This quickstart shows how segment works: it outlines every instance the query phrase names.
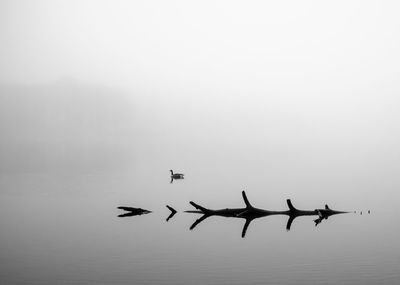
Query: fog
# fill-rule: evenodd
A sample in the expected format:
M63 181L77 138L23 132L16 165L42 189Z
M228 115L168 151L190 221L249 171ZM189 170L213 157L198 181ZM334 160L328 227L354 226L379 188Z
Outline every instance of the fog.
M278 4L259 2L248 4L232 1L194 3L153 1L68 1L1 1L0 47L1 111L0 127L3 135L1 144L2 170L35 169L63 164L63 169L80 167L86 171L91 168L102 168L112 160L114 165L134 165L135 151L148 159L169 152L176 160L182 150L188 153L204 152L207 156L234 163L237 157L264 161L268 170L282 168L290 176L299 170L310 169L308 173L338 171L374 178L373 174L390 175L399 167L399 135L397 128L400 117L397 111L399 86L397 80L400 65L398 28L400 23L395 13L397 2L346 2L324 3L314 2Z
M233 95L250 96L287 93L299 96L307 94L323 94L330 90L335 95L356 94L360 95L371 88L394 87L399 61L397 32L399 25L397 14L398 3L394 1L379 3L372 1L337 1L333 3L321 3L317 1L278 3L265 3L261 1L245 4L239 1L205 1L198 3L151 1L120 1L116 3L108 1L1 1L1 41L0 54L2 61L0 72L2 80L18 82L47 81L67 76L130 88L139 88L143 91L163 93L170 90L177 97L194 97L193 90L199 90L205 97L211 91L219 93L222 98L229 98Z
M105 207L129 200L154 209L172 201L182 209L190 199L217 207L241 204L240 191L245 188L255 205L283 209L285 199L290 197L303 205L321 205L327 201L344 210L371 209L381 211L398 206L400 181L399 84L400 68L399 3L395 1L337 1L333 2L305 1L268 2L216 1L191 2L185 1L0 1L0 194L17 204L14 194L29 191L53 193L51 198L26 196L20 201L37 201L31 209L44 212L49 201L56 203L67 193L76 193L80 214L86 217L84 203L95 200ZM169 169L185 172L186 180L169 185ZM391 239L400 232L388 219L380 225L392 226ZM11 230L3 240L15 246ZM3 217L3 226L12 227L14 223ZM23 226L21 232L29 235L33 231ZM6 217L12 210L9 206L3 209ZM111 217L105 224L117 227ZM103 218L112 216L102 208ZM3 260L12 271L17 267ZM7 256L13 258L13 251L8 249ZM51 226L43 220L43 229ZM27 241L19 234L21 244Z

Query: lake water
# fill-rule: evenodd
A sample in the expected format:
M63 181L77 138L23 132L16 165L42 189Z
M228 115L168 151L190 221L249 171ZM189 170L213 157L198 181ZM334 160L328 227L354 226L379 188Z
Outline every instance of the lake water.
M400 256L398 210L388 196L384 198L388 206L384 207L379 190L370 195L377 197L376 202L363 203L363 199L356 199L357 191L336 195L305 188L306 183L293 176L299 185L297 189L271 188L270 182L278 179L260 171L248 172L246 167L238 168L225 162L223 167L204 155L200 164L188 163L186 169L178 169L186 174L186 179L170 184L166 160L160 160L160 165L149 163L121 171L80 174L51 172L45 173L9 173L0 176L0 241L0 278L3 284L364 284L398 284L400 280ZM285 198L292 198L294 205L301 209L322 208L326 202L332 209L356 211L348 214L333 216L314 227L313 217L300 217L295 220L290 231L286 231L287 216L264 217L253 221L245 238L240 238L244 220L211 216L191 231L189 227L200 215L181 212L194 209L187 203L191 200L210 208L243 207L241 192L244 188L253 206L273 210L286 210ZM146 215L122 218L116 217L123 212L117 206L140 207L154 211ZM167 223L169 212L165 204L173 206L179 212ZM282 180L282 187L287 187L289 176Z

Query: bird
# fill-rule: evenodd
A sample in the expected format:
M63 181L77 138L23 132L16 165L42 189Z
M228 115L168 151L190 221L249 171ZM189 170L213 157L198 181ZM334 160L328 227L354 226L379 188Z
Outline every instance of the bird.
M174 173L173 170L170 170L171 174L171 183L172 183L174 179L184 179L184 174L178 173Z

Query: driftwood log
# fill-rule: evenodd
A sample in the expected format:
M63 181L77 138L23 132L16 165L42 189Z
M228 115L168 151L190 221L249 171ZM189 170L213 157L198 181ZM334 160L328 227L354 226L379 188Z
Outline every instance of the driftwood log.
M331 210L326 204L325 209L305 210L300 210L294 207L290 199L287 199L288 210L282 211L271 211L257 208L251 205L246 195L245 191L242 191L242 195L245 205L243 208L228 208L215 210L206 208L197 204L192 201L190 203L197 211L185 211L189 213L198 213L203 215L193 223L190 228L192 231L199 223L212 216L221 216L225 217L242 218L246 220L242 231L242 237L244 238L250 224L254 219L274 215L285 215L289 216L286 228L289 232L294 219L300 216L318 216L318 218L314 221L317 226L322 220L327 218L332 215L339 214L348 212Z
M213 210L215 209L209 209L199 205L192 201L189 203L197 210L187 211L184 212L201 214L203 215L191 225L190 230L193 230L195 227L206 219L212 216L217 216L237 218L245 219L245 223L242 230L242 236L244 239L248 228L252 221L258 218L275 215L286 215L289 217L286 225L286 230L289 231L294 220L300 216L318 216L314 221L316 226L329 217L337 214L348 213L348 212L332 210L326 204L324 209L306 210L300 210L294 207L290 199L287 199L288 210L280 211L273 211L261 209L252 206L247 197L245 191L242 191L242 196L246 207L238 208L228 208ZM151 213L151 211L139 208L121 206L117 208L123 210L126 212L117 216L119 217L128 217L141 215ZM168 222L177 212L176 210L168 205L166 206L171 212L166 221Z
M121 214L117 216L119 217L127 217L141 215L151 213L151 211L139 208L129 207L121 206L116 208L126 211L124 214Z

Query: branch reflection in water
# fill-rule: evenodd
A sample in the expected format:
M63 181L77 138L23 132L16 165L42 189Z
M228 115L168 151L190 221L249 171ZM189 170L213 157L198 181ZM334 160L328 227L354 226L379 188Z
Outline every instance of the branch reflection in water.
M242 208L228 208L213 210L214 209L209 209L199 205L192 201L189 203L197 210L189 210L184 212L189 213L201 214L203 215L190 226L190 230L192 230L202 222L212 216L217 216L246 219L242 231L242 238L244 238L250 225L253 220L264 217L278 215L285 215L289 216L286 226L286 230L290 231L292 224L297 217L304 216L318 216L318 218L314 220L316 226L329 217L333 215L348 213L350 213L345 211L338 211L330 209L328 205L325 205L325 208L321 209L307 210L300 210L294 207L290 199L287 199L288 210L280 211L273 211L261 209L252 206L247 197L245 191L242 191L242 197L246 206ZM128 217L141 215L151 213L150 211L139 208L125 207L117 207L127 212L118 216L119 217ZM176 210L168 205L166 206L171 212L166 221L168 222L177 212Z

